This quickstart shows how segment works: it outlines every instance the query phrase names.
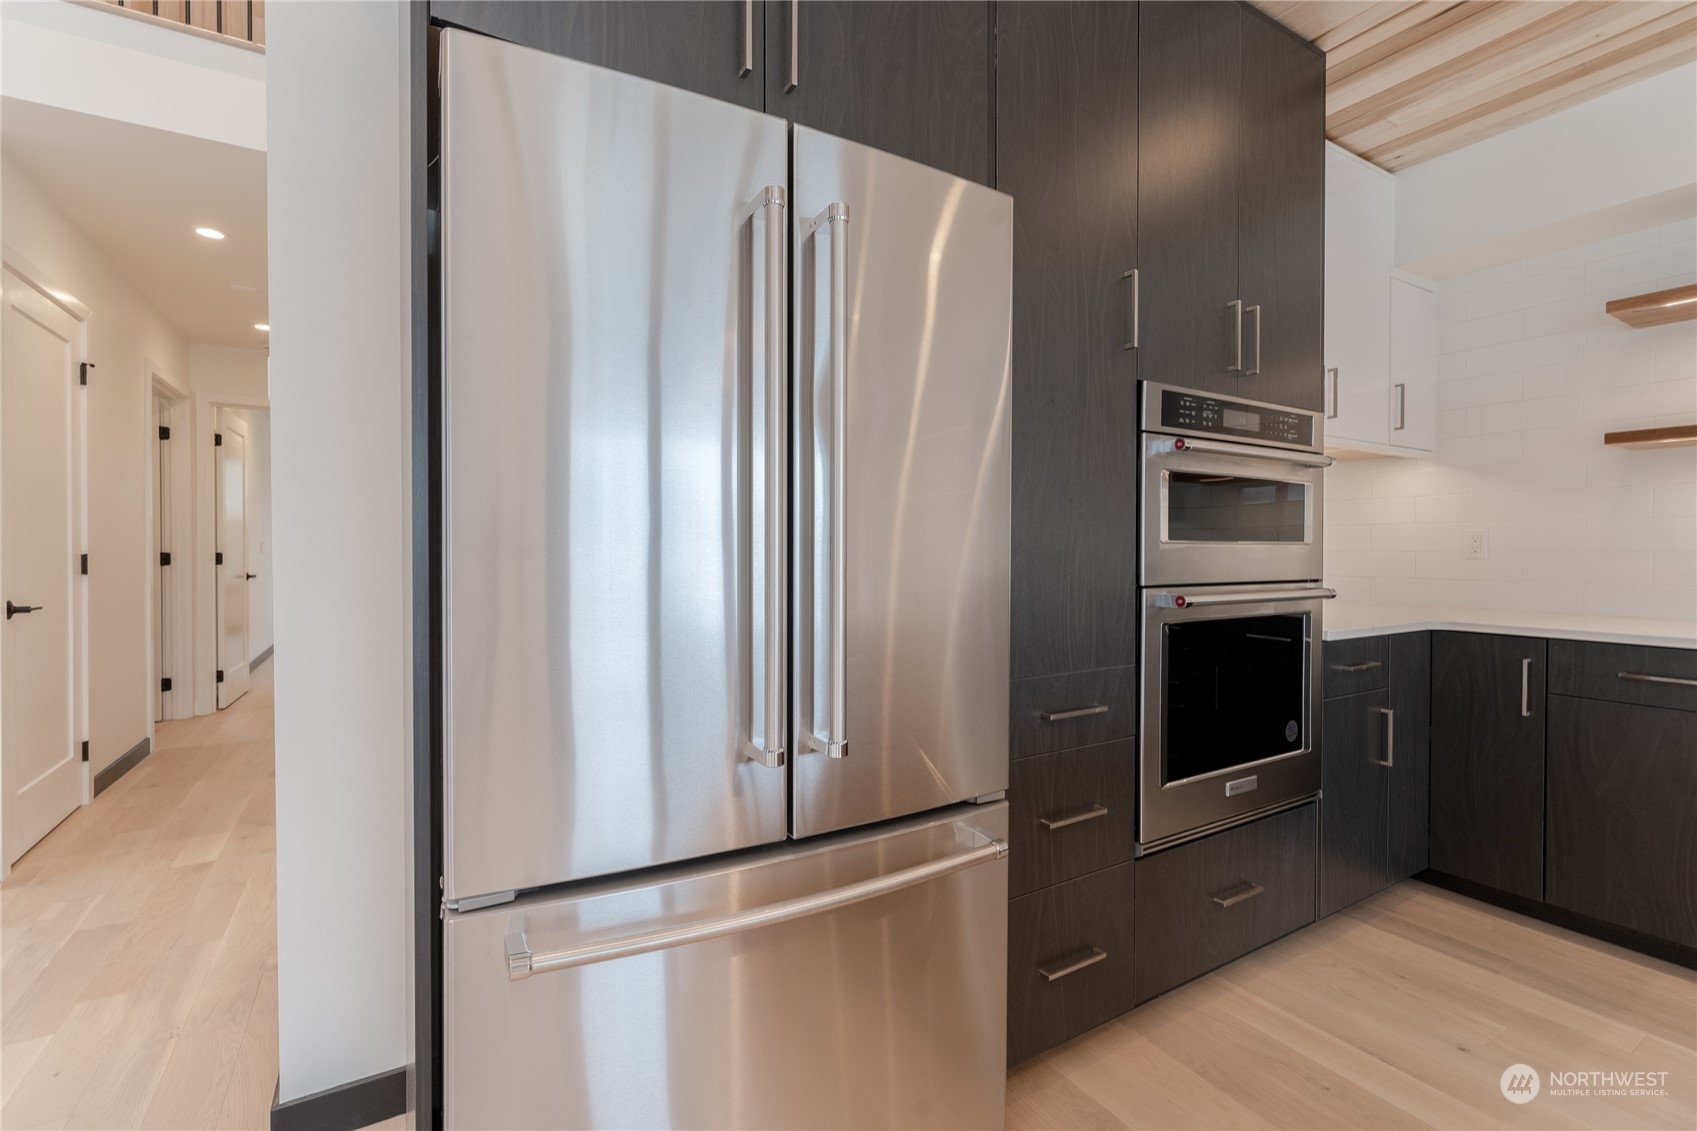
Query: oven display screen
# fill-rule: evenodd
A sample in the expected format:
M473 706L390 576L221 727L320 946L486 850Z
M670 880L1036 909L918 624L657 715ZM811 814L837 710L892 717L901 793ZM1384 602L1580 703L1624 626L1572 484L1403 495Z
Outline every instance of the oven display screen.
M1304 447L1314 444L1315 413L1257 406L1182 390L1167 389L1161 391L1159 428L1197 433L1216 434Z
M1182 621L1164 626L1165 676L1164 783L1170 783L1305 749L1309 741L1307 640L1310 625L1306 613Z
M1223 425L1227 428L1255 432L1259 432L1261 423L1260 414L1237 408L1225 407L1222 413Z

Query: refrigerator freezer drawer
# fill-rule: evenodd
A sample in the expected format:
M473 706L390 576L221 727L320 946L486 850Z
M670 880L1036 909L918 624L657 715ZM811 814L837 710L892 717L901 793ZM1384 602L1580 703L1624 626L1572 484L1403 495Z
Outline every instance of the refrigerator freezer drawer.
M1007 805L964 806L893 825L669 870L623 886L611 882L555 899L540 897L449 918L445 930L446 1120L449 1127L925 1128L1002 1126L1004 1096L1007 864L993 844L1007 835Z

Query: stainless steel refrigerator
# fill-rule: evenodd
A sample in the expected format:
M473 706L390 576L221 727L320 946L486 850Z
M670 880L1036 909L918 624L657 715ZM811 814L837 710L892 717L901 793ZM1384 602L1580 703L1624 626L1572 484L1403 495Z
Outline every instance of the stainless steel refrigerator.
M1004 1085L1009 577L1009 367L1012 200L990 189L757 112L452 29L440 45L444 651L444 1115L452 1127L999 1127Z

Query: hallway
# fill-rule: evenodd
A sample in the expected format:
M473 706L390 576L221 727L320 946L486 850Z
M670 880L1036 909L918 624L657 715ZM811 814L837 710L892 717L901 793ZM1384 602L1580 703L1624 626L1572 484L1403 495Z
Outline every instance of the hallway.
M5 1128L265 1128L277 1078L277 1026L272 664L256 669L249 694L218 715L157 724L154 752L87 807L79 808L18 862L0 889L0 1120Z

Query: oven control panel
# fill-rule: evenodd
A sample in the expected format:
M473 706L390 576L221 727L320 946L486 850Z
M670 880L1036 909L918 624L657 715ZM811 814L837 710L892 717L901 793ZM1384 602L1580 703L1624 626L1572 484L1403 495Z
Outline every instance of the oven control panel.
M1315 448L1315 414L1307 411L1277 408L1254 402L1237 401L1179 389L1163 388L1160 392L1158 429L1217 435L1307 449ZM1152 422L1145 421L1144 428L1151 429Z

